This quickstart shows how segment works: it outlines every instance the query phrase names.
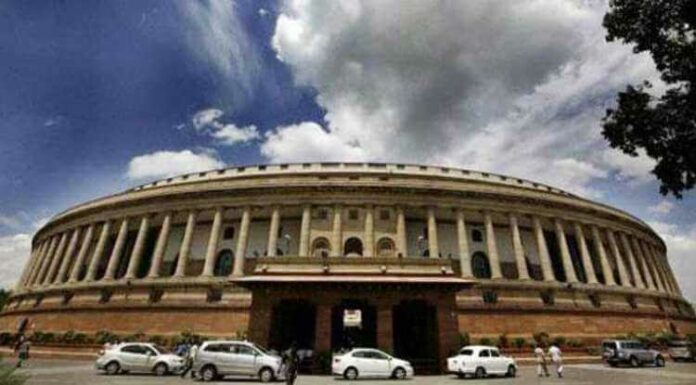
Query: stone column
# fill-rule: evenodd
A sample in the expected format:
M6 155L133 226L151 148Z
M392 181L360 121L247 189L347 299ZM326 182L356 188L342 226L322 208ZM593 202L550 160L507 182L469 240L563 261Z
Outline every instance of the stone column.
M149 227L149 215L145 214L142 218L131 255L129 261L127 272L124 278L127 279L136 279L138 271L144 250L147 234Z
M302 214L301 229L298 254L302 257L307 257L309 254L310 243L311 217L311 205L304 205Z
M374 256L375 245L374 234L374 207L371 205L366 205L365 211L364 234L364 244L363 255L366 257L370 257Z
M36 246L32 245L32 249L30 252L30 256L28 260L25 264L21 275L15 286L15 291L19 291L22 287L26 286L27 277L31 272L35 264L41 247L41 243L38 243Z
M197 213L193 210L188 212L187 221L183 238L180 248L178 260L174 276L176 278L182 278L186 276L186 269L188 262L193 236L195 230Z
M484 221L486 233L486 240L488 255L489 260L491 269L491 279L498 279L502 278L500 262L496 241L494 227L492 221L491 213L488 210L483 212L484 217Z
M563 266L565 273L566 277L566 281L570 283L577 283L578 281L576 273L573 265L568 246L564 228L562 223L559 218L554 218L554 225L558 244L560 249Z
M276 257L278 248L277 244L280 226L280 210L278 206L273 206L270 221L268 240L267 247L267 256L272 257Z
M656 245L652 245L653 254L659 259L664 272L666 278L669 283L671 290L672 294L679 294L678 286L669 266L669 262L666 255L662 253L660 248Z
M437 223L435 213L435 208L430 205L427 209L427 224L428 244L429 258L439 258L439 245L438 238Z
M464 211L460 208L456 208L456 215L457 235L461 276L464 278L473 278L471 266L471 260L468 242L468 236L465 221Z
M172 213L166 213L163 219L163 222L156 243L153 255L153 260L148 273L148 278L158 278L167 244L171 228L171 221Z
M645 285L638 269L636 257L633 252L631 246L625 233L621 232L620 236L624 251L626 252L628 260L630 265L631 271L634 281L634 286L642 289L645 288Z
M70 274L69 283L74 283L78 282L80 273L82 266L85 262L86 257L91 243L94 235L94 228L95 226L92 222L87 228L79 250L77 256L75 263L73 266Z
M581 258L586 276L588 284L597 284L598 282L594 269L591 257L588 249L586 239L581 224L575 221L574 228L576 237L579 246Z
M399 254L403 257L408 257L408 252L406 236L406 227L405 214L403 208L400 206L396 206L396 215L397 219L396 228L396 241L397 257Z
M652 258L651 254L647 249L643 240L637 240L640 247L647 265L656 287L658 291L665 291L664 286L658 271L657 270L656 262Z
M62 233L62 234L55 253L52 257L51 263L47 274L43 281L43 285L47 285L51 284L57 273L57 270L66 247L67 240L68 236L68 232L66 231Z
M251 218L251 207L248 206L244 207L240 225L239 236L235 254L233 276L240 277L244 275L244 266L246 255L246 251L248 239L248 236Z
M599 257L605 281L605 285L610 286L616 286L616 284L610 264L600 235L598 227L592 224L591 229L596 250Z
M554 275L548 250L541 223L540 218L536 216L533 216L532 219L537 245L539 256L544 278L544 281L554 281L556 280Z
M631 235L631 240L633 248L635 255L640 262L644 275L646 288L651 290L655 290L656 288L655 284L650 273L648 269L647 263L644 257L640 246L636 237Z
M127 237L128 230L129 218L127 217L122 220L113 249L110 256L105 275L103 279L106 280L113 280L115 277L119 262L124 249Z
M332 231L331 248L331 256L336 257L342 256L342 251L343 247L342 240L342 206L337 204L334 208L333 223Z
M613 232L607 228L607 236L609 243L610 248L615 259L619 273L619 276L621 281L621 285L625 287L630 287L630 282L628 274L621 254Z
M668 293L675 293L673 288L672 283L666 270L664 266L664 262L660 255L657 254L652 244L647 242L646 247L655 263L655 266L659 274L659 275L663 282L663 286Z
M67 280L68 268L75 252L80 235L80 229L78 226L73 232L66 252L61 263L59 271L54 283L62 283Z
M96 279L96 275L99 264L103 256L108 239L112 224L112 220L107 220L102 227L100 236L95 247L85 280L88 281L93 281Z
M41 285L45 276L47 275L47 271L50 265L51 256L53 255L59 239L59 235L54 235L51 239L49 245L45 251L40 264L37 270L36 275L33 280L33 285Z
M215 210L213 222L210 233L205 256L204 268L203 269L202 276L206 277L210 277L214 275L214 270L222 225L224 212L224 208L218 206Z
M522 242L518 224L518 220L515 214L509 212L509 219L511 234L511 238L518 274L518 279L525 280L529 280L530 278L525 257L525 253Z
M677 280L669 263L669 261L666 252L663 252L661 247L658 251L659 255L663 258L665 268L669 278L672 283L674 290L675 294L682 295L682 293Z
M32 259L31 264L26 274L26 275L22 281L25 288L31 286L33 276L34 276L37 269L40 264L42 256L44 252L48 245L48 242L45 240L43 240L38 243Z

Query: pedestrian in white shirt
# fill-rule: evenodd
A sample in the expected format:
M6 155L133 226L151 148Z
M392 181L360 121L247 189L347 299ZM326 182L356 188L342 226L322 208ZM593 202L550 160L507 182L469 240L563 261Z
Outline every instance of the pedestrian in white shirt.
M550 357L556 372L559 378L562 377L563 366L562 361L562 353L560 349L557 344L552 344L548 351Z
M534 355L536 359L537 365L537 373L540 378L544 375L547 377L549 376L547 365L546 358L544 351L540 345L536 345L534 351Z

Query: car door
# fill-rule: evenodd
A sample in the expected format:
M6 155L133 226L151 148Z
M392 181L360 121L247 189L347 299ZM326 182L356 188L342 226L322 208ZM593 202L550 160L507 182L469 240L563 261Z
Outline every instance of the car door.
M496 373L503 373L507 370L504 360L501 356L499 351L496 349L490 349L490 353L491 357L490 356L491 366L491 371L494 371Z
M240 344L236 346L236 362L238 373L245 375L255 375L256 373L255 369L256 351L248 345Z
M123 370L133 371L142 370L138 367L143 363L141 363L144 352L142 348L138 345L127 345L120 348L119 356Z
M372 376L387 377L391 376L390 363L389 357L383 353L375 350L366 352L367 354L367 365L369 365Z
M477 362L478 360L477 366L483 367L486 371L487 372L491 372L490 361L490 350L488 349L482 349L479 351L478 358Z
M369 377L373 375L371 367L369 361L367 351L361 350L358 351L354 351L351 356L352 358L352 365L356 367L361 377L366 376L364 377Z

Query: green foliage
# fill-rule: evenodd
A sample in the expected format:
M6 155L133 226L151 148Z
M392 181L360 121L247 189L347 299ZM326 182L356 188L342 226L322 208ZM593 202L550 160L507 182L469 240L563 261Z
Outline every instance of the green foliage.
M21 385L25 384L29 377L28 375L15 373L17 372L14 366L3 363L0 356L0 385Z
M570 347L575 348L579 348L584 346L584 342L582 340L578 339L569 339L567 342L567 346Z
M7 302L11 294L9 290L2 288L0 288L0 310L2 310Z
M484 337L480 339L479 342L480 345L493 345L493 341L492 339L487 337Z
M10 345L15 339L15 338L14 334L7 332L3 332L1 333L0 334L0 346L6 345Z
M656 341L659 345L663 346L667 346L669 342L677 338L677 335L671 332L661 332L656 335Z
M524 347L526 343L526 342L525 338L521 337L517 337L512 340L513 347L520 349Z
M323 351L317 353L316 357L316 361L319 371L324 374L331 374L331 368L332 356L331 352Z
M169 342L168 338L164 336L160 335L152 335L148 337L148 342L153 343L158 345L167 346Z
M560 347L561 346L565 346L566 344L566 338L562 336L557 336L552 339L553 344L555 344Z
M661 183L660 192L665 195L670 193L680 199L683 191L693 189L696 179L696 91L693 83L696 75L696 1L687 0L654 1L642 0L612 0L603 22L607 32L607 40L633 44L634 53L649 52L667 89L661 96L654 96L649 91L651 84L646 81L640 86L629 85L624 92L619 92L616 109L608 109L603 120L603 134L611 146L631 156L638 156L638 150L642 150L657 162L653 172Z
M459 343L460 347L464 347L465 346L470 345L470 337L468 332L464 332L459 334Z
M108 330L99 330L95 335L95 342L98 344L102 345L108 342L113 342L117 339L117 335Z
M533 334L533 338L535 342L536 343L542 345L547 343L549 338L549 334L545 332L538 332Z
M509 338L508 340L507 334L503 333L499 335L497 342L497 346L502 347L508 347L509 343Z

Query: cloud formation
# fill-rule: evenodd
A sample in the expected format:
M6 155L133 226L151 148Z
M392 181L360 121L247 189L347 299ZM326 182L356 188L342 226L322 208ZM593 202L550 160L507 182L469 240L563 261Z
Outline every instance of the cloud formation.
M676 206L673 202L664 199L656 204L647 208L647 212L658 215L665 215L670 213Z
M218 144L230 146L240 143L245 143L259 138L259 134L256 126L252 125L241 127L231 123L224 123L221 119L224 113L221 109L209 108L198 111L192 118L193 127L198 131L208 135L217 140Z
M164 178L182 174L197 172L220 168L224 167L224 163L218 159L215 153L209 150L195 153L190 150L183 150L178 152L174 151L158 151L153 153L136 156L130 160L127 172L127 178L134 180Z
M0 261L3 261L3 267L0 271L0 287L8 287L14 284L18 279L26 262L28 261L31 248L31 238L30 234L20 233L17 234L0 237Z
M272 161L303 160L317 153L328 153L332 159L409 161L461 166L526 177L590 196L602 194L591 187L592 181L620 175L630 181L644 178L649 169L644 162L624 162L602 154L608 149L600 133L600 120L618 90L639 80L657 78L654 66L649 56L633 54L629 46L605 43L601 20L607 6L602 1L549 0L433 2L413 1L388 1L320 2L288 0L279 16L272 42L279 58L290 66L298 84L314 87L318 92L317 101L326 111L326 129L320 132L315 124L299 124L275 129L262 145L262 153ZM294 135L308 139L299 142ZM305 146L315 151L304 152Z

